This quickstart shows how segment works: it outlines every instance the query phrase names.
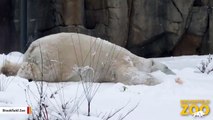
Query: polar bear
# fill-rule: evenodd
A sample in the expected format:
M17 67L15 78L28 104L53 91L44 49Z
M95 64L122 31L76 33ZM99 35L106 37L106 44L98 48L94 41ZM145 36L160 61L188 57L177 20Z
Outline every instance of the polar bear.
M35 81L58 82L74 81L78 81L82 78L76 72L74 68L79 67L90 66L94 71L94 75L93 82L119 82L130 85L139 84L153 85L158 84L162 82L157 79L153 77L150 73L154 71L160 70L165 73L170 74L174 73L166 66L158 62L140 57L133 54L126 49L104 40L86 35L77 33L59 33L57 34L49 35L32 42L28 49L25 53L23 58L23 62L18 70L17 75L26 79Z
M193 113L193 117L201 117L205 116L205 113L201 110L202 111L195 112Z

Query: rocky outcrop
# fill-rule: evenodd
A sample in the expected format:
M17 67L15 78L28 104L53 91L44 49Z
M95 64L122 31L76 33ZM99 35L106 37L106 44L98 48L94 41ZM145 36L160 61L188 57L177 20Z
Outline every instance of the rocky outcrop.
M61 32L78 32L102 38L121 46L125 47L134 53L141 56L150 57L189 54L202 54L213 53L213 21L212 8L213 4L212 0L28 0L28 34L29 40L34 40L38 38L49 34ZM184 48L190 48L189 52L184 52ZM15 12L15 19L19 19L17 12ZM16 29L19 29L19 22L16 22ZM19 11L19 6L17 6L15 11ZM19 0L15 0L17 5Z
M205 34L207 26L208 26L208 7L206 6L202 7L193 7L192 10L192 14L191 21L187 24L189 24L189 28L187 32L200 36L203 36Z
M207 6L193 6L191 10L191 14L189 20L188 22L187 20L186 28L184 34L181 38L177 43L172 51L173 55L186 55L199 54L207 52L209 50L205 47L208 47L208 43L207 39L208 33L208 26L209 28L208 21L209 21L208 8Z
M126 46L127 41L128 37L128 19L129 21L128 12L128 1L126 0L86 0L86 10L85 27L91 30L96 33L98 37L99 35L108 40L112 42L121 46Z
M209 52L212 53L213 53L213 1L211 0L210 0L210 4L208 12L210 13L208 13L209 15L209 43L208 41L209 48Z
M13 17L13 11L14 9L13 2L8 0L1 0L0 3L0 53L6 53L10 51L18 50L19 44L18 40L17 39L18 35L17 34L17 30L16 32L15 25L12 23L14 22Z
M202 38L201 36L196 35L188 33L184 35L183 34L183 39L182 39L179 41L178 42L173 51L172 54L176 56L182 55L186 55L199 54L198 49L200 47Z

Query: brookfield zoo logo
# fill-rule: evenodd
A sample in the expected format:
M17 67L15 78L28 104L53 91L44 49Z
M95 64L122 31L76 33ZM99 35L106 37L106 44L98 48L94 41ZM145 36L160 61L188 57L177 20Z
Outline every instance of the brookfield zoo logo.
M210 109L209 105L210 101L208 100L182 100L180 101L182 109L182 110L180 114L183 116L186 116L191 115L195 117L202 117L208 115L210 111Z

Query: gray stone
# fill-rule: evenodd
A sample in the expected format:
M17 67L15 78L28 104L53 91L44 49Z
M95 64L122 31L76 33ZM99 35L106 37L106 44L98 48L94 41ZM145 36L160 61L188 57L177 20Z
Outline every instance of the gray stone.
M177 43L181 38L185 31L190 12L191 7L192 9L193 1L195 0L190 0L186 1L182 0L161 0L157 1L153 0L145 1L147 0L135 0L132 8L133 10L129 29L130 31L128 42L128 47L131 51L132 48L136 54L140 53L141 51L146 52L146 50L141 49L144 48L148 48L148 53L153 55L158 56L169 53L175 46ZM145 54L147 53L142 53Z
M207 27L208 15L208 7L206 6L204 7L193 7L192 11L192 15L191 24L190 22L188 32L196 35L203 36L206 31Z
M108 15L109 24L107 30L108 37L110 41L118 45L122 46L126 46L127 41L128 37L128 7L127 0L117 0L117 2L114 1L116 0L108 0L108 9L109 17Z
M164 32L162 24L163 24L160 20L159 12L161 9L161 8L158 3L159 3L159 1L153 0L134 0L132 6L133 4L132 9L130 21L128 45L128 48L132 48L136 46L145 44L147 42L152 38L163 33Z
M172 51L177 44L180 40L186 31L188 27L188 23L191 18L192 13L192 9L193 1L195 0L186 0L188 1L180 0L165 0L167 1L167 5L165 5L166 9L165 11L166 13L164 21L164 29L166 33L167 45L166 51Z
M209 23L209 39L208 43L209 47L208 45L209 49L209 53L213 54L213 7L211 7L210 11L210 15L209 18L210 16L209 20L210 18ZM213 6L213 1L211 5Z
M19 48L19 42L18 40L19 36L17 32L16 33L15 25L13 17L14 17L14 7L15 7L13 2L9 0L1 0L0 3L0 35L0 53L8 53L8 52L16 50L16 52Z
M107 0L85 0L85 5L86 9L91 10L96 10L105 9L106 8L106 4Z
M185 54L183 55L188 55L199 54L198 51L199 53L198 48L199 48L201 44L202 36L195 35L190 33L186 33L186 35L185 33L182 39L181 39L175 47L173 51L173 55L177 56L181 55Z
M62 15L65 25L83 25L84 23L84 0L62 0L64 1L63 4L63 8L62 8L63 10Z

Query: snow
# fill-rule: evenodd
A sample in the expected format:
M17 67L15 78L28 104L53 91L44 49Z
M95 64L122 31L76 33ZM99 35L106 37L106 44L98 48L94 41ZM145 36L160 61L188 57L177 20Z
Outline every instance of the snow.
M84 95L84 91L81 82L55 83L44 83L44 94L47 98L43 101L48 107L48 112L51 120L55 118L69 117L75 120L103 120L110 118L109 120L118 120L124 118L124 120L195 120L209 120L213 119L213 115L211 112L207 115L201 118L197 117L193 117L193 115L181 116L180 113L182 110L180 102L182 100L210 100L209 108L213 108L212 100L213 102L213 73L208 74L204 73L200 73L196 67L202 60L206 60L208 55L203 56L186 56L176 57L156 58L152 58L155 60L165 64L177 74L175 75L167 75L159 71L152 73L153 77L154 76L163 82L161 84L153 86L137 85L128 86L121 83L100 83L102 84L95 83L93 87L100 87L91 102L91 116L87 117L87 102ZM0 107L6 107L10 106L19 107L24 107L29 105L33 108L32 112L36 112L35 110L39 97L37 85L41 83L29 82L25 79L18 77L7 77L1 74L0 79L0 84L7 84L3 81L10 81L6 89L0 92ZM22 54L14 51L12 54L6 55L0 55L0 66L2 66L4 60L6 59L13 62L17 62L22 60ZM0 120L27 120L28 115L20 115L16 114L8 115L0 114ZM58 115L58 112L62 111L61 105L64 105L68 100L67 109L69 115ZM183 84L176 82L177 78Z

